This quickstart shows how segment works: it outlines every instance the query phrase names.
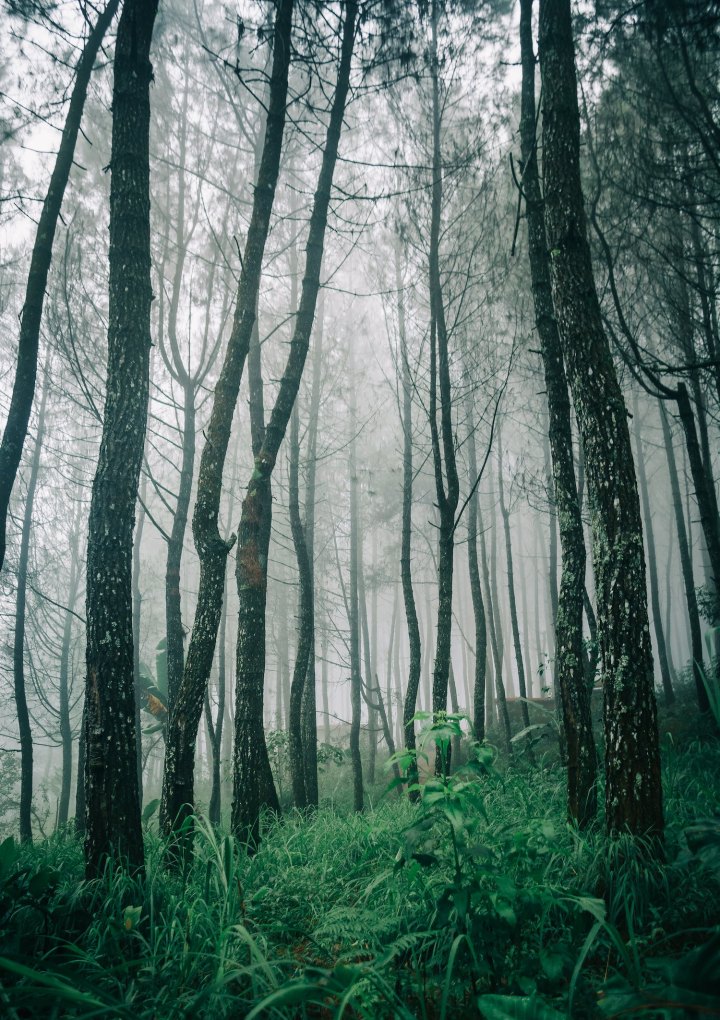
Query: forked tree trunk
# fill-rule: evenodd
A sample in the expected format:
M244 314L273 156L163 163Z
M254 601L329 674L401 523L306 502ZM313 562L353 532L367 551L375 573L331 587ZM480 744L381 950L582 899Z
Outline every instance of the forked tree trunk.
M549 413L549 439L554 489L555 511L559 525L562 562L560 588L558 593L555 575L556 567L551 556L551 597L555 630L555 683L560 692L568 779L568 814L582 826L590 822L597 810L596 777L596 757L584 656L582 623L585 586L586 555L582 520L574 467L570 403L561 344L553 306L551 276L537 158L535 86L535 60L532 32L532 0L521 0L520 30L522 75L521 136L528 229L528 244L536 327L540 340ZM555 515L551 519L551 534L555 534Z
M240 606L237 643L235 737L232 827L236 836L251 848L257 846L260 834L260 812L263 801L272 803L273 790L263 726L263 704L267 559L262 557L263 532L268 525L269 510L268 497L271 477L297 395L310 341L320 283L320 274L331 191L348 91L357 15L357 0L348 0L345 10L339 70L307 240L305 274L289 355L261 449L254 459L254 468L243 502L236 563L236 576Z
M212 665L222 607L227 557L235 541L222 539L218 526L223 473L242 374L256 320L257 297L279 170L285 123L291 43L293 0L280 0L276 12L273 46L273 59L264 142L241 270L232 330L216 387L199 468L197 495L193 519L193 535L200 562L200 582L194 624L181 684L169 719L160 821L162 830L168 835L192 809L194 798L194 765L195 745L205 692Z
M543 147L545 217L554 308L570 387L583 443L591 510L601 663L605 695L604 716L606 757L606 825L609 833L629 832L663 837L662 794L652 656L650 645L640 509L625 404L615 371L596 293L586 226L579 161L580 126L570 0L540 0L540 59L543 89Z
M110 208L108 365L103 430L90 507L87 566L86 797L85 861L88 878L98 877L108 855L142 872L144 863L137 764L131 583L133 534L138 484L145 438L149 385L151 286L149 166L150 88L153 73L149 56L158 0L125 0L119 24L114 67Z
M109 0L90 32L76 69L75 79L67 114L52 174L38 223L31 259L20 326L16 367L10 406L0 446L0 570L5 558L8 507L28 428L35 390L41 321L54 240L64 195L74 158L75 149L91 74L100 45L119 5L119 0Z

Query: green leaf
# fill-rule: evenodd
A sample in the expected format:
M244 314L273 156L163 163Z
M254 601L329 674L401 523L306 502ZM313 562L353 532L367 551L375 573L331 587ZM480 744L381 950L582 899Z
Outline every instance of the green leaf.
M156 798L148 803L143 810L142 815L142 822L144 825L149 823L149 822L160 806L160 799Z
M487 1020L563 1020L565 1015L535 996L506 996L490 994L478 997L478 1007L482 1015Z

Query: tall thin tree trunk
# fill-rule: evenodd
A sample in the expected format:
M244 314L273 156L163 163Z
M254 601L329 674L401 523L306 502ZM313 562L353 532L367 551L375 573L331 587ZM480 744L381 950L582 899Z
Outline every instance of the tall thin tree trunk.
M402 275L400 238L395 241L395 273L398 303L399 354L401 366L403 458L401 548L400 565L404 607L409 645L409 668L402 713L405 746L412 756L408 768L408 782L412 788L419 782L416 758L416 734L413 720L416 712L422 665L420 632L413 585L411 557L412 543L413 461L412 412L412 384L407 344L404 289ZM418 790L410 790L410 800L417 800L419 796Z
M505 543L507 578L508 598L516 666L517 670L519 694L521 699L521 712L524 728L529 726L529 713L526 699L527 695L525 673L519 628L516 599L513 556L510 523L510 512L505 505L501 438L498 432L498 483L499 505L503 526Z
M359 599L359 586L358 582L359 566L359 492L359 482L357 470L355 447L356 415L354 390L351 399L350 417L351 439L349 462L350 486L350 552L349 607L350 673L351 724L350 733L350 750L353 779L353 803L355 812L361 812L364 807L364 790L361 753L360 748L362 678L361 672Z
M67 597L67 607L64 620L59 675L59 724L62 754L61 790L58 805L58 828L64 829L68 821L72 782L72 768L73 748L70 712L70 660L72 649L72 633L75 604L77 600L80 576L79 541L80 520L76 511L69 542L70 564L70 573Z
M38 418L37 431L29 473L23 518L17 573L13 659L14 694L18 723L21 769L19 817L20 838L22 842L32 842L33 751L33 743L25 680L25 651L26 605L30 546L33 523L33 512L45 432L46 411L49 386L49 361L46 361Z
M651 509L641 434L637 395L635 395L633 410L638 480L643 514L652 610L654 629L665 702L667 706L672 705L675 699L667 653L666 641L662 623L656 553Z
M468 509L468 561L471 597L473 609L475 642L475 657L473 695L473 727L475 739L482 742L485 738L485 704L487 641L487 627L478 560L477 542L478 520L478 503L479 495L477 489L472 493ZM477 476L477 459L472 394L467 399L468 463L470 488L475 487Z
M39 219L32 253L21 318L16 367L10 406L0 446L0 570L5 557L8 506L21 458L31 413L35 390L41 321L54 240L65 191L74 159L75 149L91 74L101 43L119 6L119 0L109 0L89 34L75 72L75 80L52 174Z
M114 68L110 208L108 366L103 430L90 507L87 566L86 806L85 867L89 878L99 875L108 854L142 872L144 861L137 768L131 581L133 527L148 408L151 302L149 148L151 63L149 56L158 0L126 0L119 23Z
M685 524L685 518L671 431L664 402L660 401L659 410L671 488L671 492L680 560L687 606L690 631L694 678L699 709L704 713L709 710L709 700L704 681L703 647L701 626L696 594L691 551Z
M306 682L314 632L312 585L312 575L305 536L299 508L299 468L300 452L298 407L296 402L292 412L290 428L290 470L288 502L292 536L297 561L299 581L298 607L297 646L290 695L289 759L295 806L301 809L307 807L304 754L302 735L302 702L304 686Z

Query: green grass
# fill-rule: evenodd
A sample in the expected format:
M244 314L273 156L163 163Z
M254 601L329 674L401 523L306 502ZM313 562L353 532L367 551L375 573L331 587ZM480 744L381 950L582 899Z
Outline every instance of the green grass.
M228 837L199 818L193 858L183 874L173 873L158 836L147 831L147 878L144 886L109 866L101 881L83 882L81 845L71 837L58 837L29 848L0 848L0 1015L12 1018L81 1016L149 1018L214 1017L484 1017L704 1016L720 990L720 952L717 927L720 898L720 748L713 742L677 748L670 741L664 748L667 833L665 862L655 861L629 838L608 844L599 826L582 835L564 822L564 776L553 762L535 771L496 771L483 757L473 773L454 777L447 789L427 783L419 809L392 793L360 817L329 806L304 817L294 814L267 825L259 852L251 859Z

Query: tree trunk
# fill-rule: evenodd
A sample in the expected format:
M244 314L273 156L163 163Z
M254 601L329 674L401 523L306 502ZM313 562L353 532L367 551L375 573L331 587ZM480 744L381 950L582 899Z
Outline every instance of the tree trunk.
M304 754L302 735L302 701L312 647L314 629L311 567L299 507L299 466L300 452L298 407L296 402L291 416L290 445L289 512L292 536L297 561L299 582L297 641L296 657L291 686L290 697L289 760L295 806L303 810L307 805Z
M350 741L350 750L353 779L353 805L356 812L364 811L364 793L362 763L360 747L362 679L361 675L358 579L359 564L358 519L359 514L358 481L355 451L356 414L354 390L351 397L350 419L351 439L349 462L350 486L350 543L349 616L351 718Z
M70 561L70 574L67 598L67 608L64 621L59 674L59 723L62 752L61 788L58 806L57 828L63 829L67 826L72 783L72 760L73 754L71 721L70 716L70 687L69 678L72 643L72 628L75 604L77 600L80 575L79 546L79 531L80 527L79 514L76 513L69 542Z
M481 561L485 593L485 602L487 606L490 625L490 640L494 666L496 697L498 715L502 725L506 749L509 756L512 751L511 739L512 735L503 679L503 652L500 640L499 614L496 617L497 595L497 589L492 589L486 548L485 535L481 518L478 511L481 552Z
M213 404L200 463L196 503L193 518L193 535L200 562L200 582L194 624L181 684L169 719L160 821L162 830L167 834L191 811L194 799L194 756L198 727L214 654L222 607L227 557L234 542L234 536L227 541L222 539L218 525L223 473L242 374L256 320L257 297L279 170L285 122L291 43L293 0L281 0L277 7L274 30L273 59L264 142L241 270L232 330L219 378L214 391Z
M530 725L529 718L525 672L521 644L515 591L514 570L510 524L510 513L505 504L501 439L498 432L498 484L499 504L503 525L505 543L508 595L515 659L518 677L518 683L519 695L521 699L521 713L525 729Z
M474 619L475 647L475 659L473 693L473 727L475 739L480 742L485 739L485 700L487 645L487 627L478 560L477 543L479 495L477 489L472 493L468 509L468 560L471 596ZM477 460L472 395L467 396L467 411L469 483L472 490L477 478Z
M553 301L565 363L583 443L592 517L593 549L601 659L605 695L606 797L606 823L608 831L663 836L662 794L652 657L649 635L641 520L625 405L615 371L595 289L582 194L579 157L579 119L570 0L540 0L540 59L544 99L543 144L547 246L549 250Z
M658 576L652 516L643 451L637 396L635 396L633 410L638 478L643 516L647 554L648 572L650 581L651 603L657 651L666 706L672 705L675 699L662 622Z
M114 69L110 209L108 367L102 439L90 506L87 566L86 808L85 867L89 878L98 876L108 855L140 872L145 868L137 774L131 582L133 528L146 425L149 383L151 283L149 167L150 85L153 74L149 56L158 0L125 0L118 28Z
M276 400L243 502L236 563L236 577L240 604L237 646L235 740L232 827L237 837L251 848L256 846L260 836L260 810L264 795L271 796L271 777L263 727L263 702L267 560L260 557L263 529L267 527L270 478L287 428L299 387L311 335L320 281L320 275L331 190L348 90L357 14L357 0L348 0L345 12L339 70L311 218L306 251L306 262L300 303L288 357Z
M521 18L520 22L522 82L521 136L524 167L523 176L528 227L528 247L536 326L540 340L549 413L549 438L554 488L555 514L551 516L551 529L554 537L556 514L559 525L562 562L560 588L557 592L556 565L551 554L551 600L555 630L555 686L560 692L568 774L568 812L582 827L594 818L597 809L596 776L596 753L593 734L588 685L585 677L582 620L585 585L586 555L579 496L575 477L570 404L560 336L553 306L551 279L537 157L535 86L535 59L532 34L532 0L521 0Z
M23 518L17 574L13 661L14 692L18 724L21 766L19 818L20 841L32 842L33 749L33 743L25 680L25 649L26 605L30 542L33 525L33 512L45 432L46 409L49 384L49 362L46 362L38 419L36 438L30 467Z
M306 795L308 806L317 807L319 802L318 782L317 747L316 666L316 655L314 559L316 494L317 464L317 442L322 380L324 317L324 291L321 290L318 301L318 310L313 359L313 369L307 442L305 500L305 523L304 530L310 569L310 587L309 594L313 609L311 646L303 695L302 714L302 737Z
M31 413L35 389L41 321L54 239L64 195L74 158L75 149L91 74L100 45L119 5L119 0L109 0L89 34L76 69L75 81L53 170L36 231L21 318L16 368L10 407L0 446L0 570L5 557L8 506L21 458Z
M689 620L694 677L699 709L704 713L709 710L709 701L704 679L702 632L696 594L691 552L685 525L685 521L671 431L664 402L660 401L659 409L669 476L679 552Z
M140 660L142 605L142 596L140 586L141 560L141 548L146 514L144 509L146 486L146 476L142 475L140 490L141 505L136 526L133 547L132 574L132 594L133 664L135 714L135 723L137 736L136 747L136 765L138 788L141 806L142 808L143 790L142 719L142 695L140 683L141 664Z

